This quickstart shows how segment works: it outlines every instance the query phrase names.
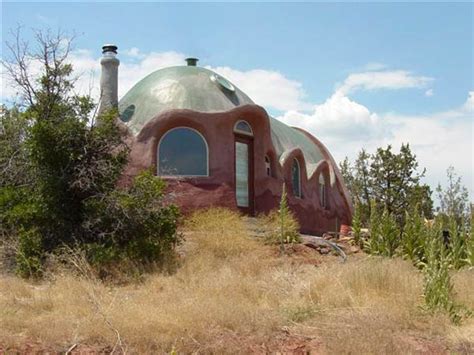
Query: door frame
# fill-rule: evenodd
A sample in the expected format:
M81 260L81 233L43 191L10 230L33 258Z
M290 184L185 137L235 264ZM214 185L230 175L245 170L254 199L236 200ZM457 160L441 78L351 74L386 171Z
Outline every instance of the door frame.
M254 142L253 137L245 135L238 134L234 133L234 160L233 179L234 183L235 203L239 210L248 215L254 216L255 212L255 205L254 201L255 197L254 190L254 149L253 144ZM248 148L248 190L249 207L241 207L237 205L236 192L236 188L237 184L236 179L236 142L247 144Z

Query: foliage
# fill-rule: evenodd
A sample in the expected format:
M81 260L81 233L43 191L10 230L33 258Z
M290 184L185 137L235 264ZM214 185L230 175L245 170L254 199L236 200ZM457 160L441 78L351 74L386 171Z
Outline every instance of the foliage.
M362 225L368 226L371 213L370 204L372 197L371 191L370 166L370 155L363 148L359 153L353 167L346 156L345 160L340 165L341 169L341 173L344 179L346 185L350 190L354 205L358 205L361 218Z
M468 266L474 267L474 205L472 204L471 205L470 225L469 232L465 234L466 238L466 262Z
M464 307L455 303L453 287L449 272L451 264L449 256L441 238L440 239L441 231L439 223L428 230L428 236L426 250L426 255L427 259L426 264L423 270L425 278L424 287L424 292L425 302L428 310L435 311L443 311L447 312L452 322L458 325L464 316L470 315L470 312Z
M21 229L19 233L19 244L16 256L16 265L18 274L23 277L36 277L41 275L42 269L42 263L44 256L41 234L35 229L31 229L27 230Z
M428 218L432 216L432 209L431 191L429 186L421 184L420 180L426 171L418 172L418 163L408 144L402 144L399 153L394 153L390 145L385 148L378 148L374 154L369 154L362 149L352 167L347 158L341 163L341 172L348 187L351 192L354 204L359 204L362 225L368 225L372 211L370 201L374 200L395 219L400 229L404 229L405 211L418 204Z
M373 200L371 204L370 234L370 238L366 242L366 248L368 252L372 254L390 257L394 256L397 249L400 243L400 233L393 215L389 213L387 209L384 209L382 213L380 214L379 208L376 202Z
M443 223L442 218L437 218L433 224L426 224L423 215L416 205L413 210L406 212L406 220L401 239L399 239L399 232L394 219L385 208L381 214L376 202L371 201L370 236L365 242L365 251L371 254L391 257L397 254L412 261L415 266L423 270L424 278L424 296L427 309L431 311L440 311L447 312L452 321L457 324L466 316L471 314L469 310L454 302L454 297L450 274L450 269L459 269L467 265L472 265L472 239L465 227L460 227L454 217L448 218L449 241L445 243L442 232ZM471 226L473 222L471 218Z
M244 220L239 212L220 207L212 207L207 209L198 209L185 219L183 229L186 236L186 240L191 247L186 250L188 260L196 257L205 259L206 264L213 259L220 265L222 265L223 260L229 261L249 254L260 246L250 234L247 224L248 222Z
M24 143L27 136L30 123L27 116L21 112L16 106L9 109L2 104L0 107L0 148L0 180L0 187L9 186L13 185L18 186L25 185L31 181L31 172L30 163L28 157L28 150Z
M448 255L449 261L453 268L460 269L465 263L466 245L466 241L465 228L459 228L455 218L449 218L448 232L449 230L449 244L448 248L449 252Z
M426 233L423 215L420 212L417 204L414 208L406 212L405 223L405 227L402 234L400 253L402 257L413 261L416 266L425 261L425 242L424 237Z
M439 214L449 217L454 217L458 225L469 216L469 194L467 188L462 185L461 177L458 176L452 166L447 169L447 186L443 189L439 183L436 190L440 203Z
M289 244L298 243L300 239L299 229L299 223L289 208L287 201L287 195L284 183L282 189L282 194L278 211L272 211L266 219L266 223L269 227L269 232L266 236L266 242L272 244L280 244L280 252L282 255L285 251L284 244Z
M10 109L2 108L0 132L0 167L3 172L0 182L0 218L2 234L20 238L19 265L21 275L28 276L41 260L40 254L54 252L65 245L84 247L92 260L97 263L107 263L125 258L139 262L147 262L160 259L172 250L177 241L176 229L177 209L164 203L164 182L148 173L138 176L130 187L118 188L118 182L128 158L128 148L125 144L124 132L116 122L117 110L111 110L96 117L94 103L90 97L77 95L74 90L75 79L68 58L71 42L59 33L55 36L50 32L36 32L38 50L30 51L28 45L21 41L17 32L16 43L7 45L11 52L11 58L3 61L6 71L21 93L22 102ZM33 60L42 65L39 76L34 76L31 67Z
M362 244L362 240L361 229L362 229L361 218L360 206L358 202L354 207L354 212L352 220L352 228L354 239L355 244L359 246L363 245Z
M176 206L164 204L164 192L165 184L161 179L157 179L150 171L146 171L136 176L131 186L123 189L117 189L105 196L91 198L86 203L87 216L91 216L84 223L87 234L87 243L88 253L93 263L100 264L129 259L143 263L150 263L162 259L173 251L174 247L179 243L180 237L177 231L177 221L179 217L179 212Z

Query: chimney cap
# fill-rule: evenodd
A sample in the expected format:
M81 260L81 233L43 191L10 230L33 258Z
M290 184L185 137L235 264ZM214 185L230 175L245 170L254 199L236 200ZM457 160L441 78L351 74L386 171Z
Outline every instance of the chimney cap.
M197 63L199 59L197 59L199 58L189 57L185 59L185 60L187 64L187 66L197 66Z
M116 45L112 44L104 44L102 47L102 53L111 52L117 54L117 51L118 47Z

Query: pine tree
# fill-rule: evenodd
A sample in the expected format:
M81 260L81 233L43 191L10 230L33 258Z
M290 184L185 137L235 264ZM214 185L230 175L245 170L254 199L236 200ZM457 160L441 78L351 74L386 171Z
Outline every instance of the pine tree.
M352 221L352 227L355 245L361 246L362 242L361 237L361 230L362 224L361 226L360 203L356 203L354 211L354 213Z
M380 249L380 221L381 217L378 208L378 206L375 200L371 200L370 205L370 210L371 210L369 223L370 229L370 237L365 241L364 246L367 252L373 254L377 254Z

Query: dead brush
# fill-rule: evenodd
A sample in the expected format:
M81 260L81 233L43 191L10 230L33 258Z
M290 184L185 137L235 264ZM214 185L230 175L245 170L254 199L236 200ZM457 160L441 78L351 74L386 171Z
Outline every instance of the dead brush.
M252 239L246 226L239 213L228 209L220 208L211 208L203 211L198 211L191 215L186 221L184 225L184 233L187 240L192 246L191 253L197 254L206 253L221 258L237 257L250 252L258 247L258 243Z
M423 275L407 261L396 258L366 257L359 259L350 259L344 264L329 261L317 266L295 263L291 256L277 257L273 246L268 246L251 237L238 213L222 209L213 209L193 214L183 227L187 251L180 268L173 274L147 273L141 282L117 285L98 281L80 255L72 257L75 273L68 269L36 284L10 276L0 276L0 343L4 346L35 340L64 351L74 344L86 344L117 353L169 353L173 349L178 353L204 353L235 354L250 353L252 349L265 349L263 344L300 335L321 342L316 353L420 353L418 340L461 353L457 349L472 349L474 320L470 318L460 326L453 327L448 318L423 312ZM463 270L453 275L453 285L459 300L468 305L474 305L472 270Z

